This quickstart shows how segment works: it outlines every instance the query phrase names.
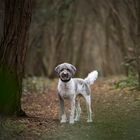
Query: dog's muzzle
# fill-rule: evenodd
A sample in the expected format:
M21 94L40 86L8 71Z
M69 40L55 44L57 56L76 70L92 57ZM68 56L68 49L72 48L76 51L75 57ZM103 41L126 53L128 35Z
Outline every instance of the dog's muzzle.
M70 81L71 77L69 73L65 71L60 74L60 78L63 82L67 82Z

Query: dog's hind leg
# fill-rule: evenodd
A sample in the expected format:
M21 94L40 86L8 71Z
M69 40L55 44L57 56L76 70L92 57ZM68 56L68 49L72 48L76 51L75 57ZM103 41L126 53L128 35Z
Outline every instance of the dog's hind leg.
M74 120L77 121L81 120L80 119L81 109L80 105L80 101L79 96L77 100L76 98L75 109L75 111L76 115Z
M89 95L83 95L86 101L87 108L88 118L87 122L92 122L92 116L91 103L91 96Z

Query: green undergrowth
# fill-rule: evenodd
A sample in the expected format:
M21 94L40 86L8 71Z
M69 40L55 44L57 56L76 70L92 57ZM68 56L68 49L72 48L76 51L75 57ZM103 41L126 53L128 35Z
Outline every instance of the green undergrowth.
M26 130L26 125L22 123L13 121L10 119L1 119L0 124L0 139L3 140L14 140L23 138L21 136L22 132Z
M49 79L44 77L37 77L33 76L35 77L27 77L23 79L23 93L42 93L46 92L50 89L52 88L52 83L55 83L56 81L56 79L52 80Z
M138 89L139 84L138 81L138 76L131 72L129 72L128 76L118 81L114 84L115 88L124 88L129 87L137 89L136 88Z

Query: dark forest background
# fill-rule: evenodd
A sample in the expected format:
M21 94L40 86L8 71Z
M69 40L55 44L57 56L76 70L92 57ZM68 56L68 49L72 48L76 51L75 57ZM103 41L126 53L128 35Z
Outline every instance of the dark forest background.
M140 139L140 61L140 0L0 0L0 139L4 140L8 139L13 140L18 139L23 140L65 139L74 139L114 140L118 139L125 140ZM81 120L74 125L62 125L59 121L59 101L57 97L57 90L58 78L53 69L59 64L64 62L68 62L76 66L77 70L75 77L85 78L89 72L96 69L99 73L99 77L93 86L91 86L92 96L92 104L94 121L92 125L85 124L86 116L86 109L82 100L81 101L83 110Z
M115 75L120 74L128 74L131 69L135 74L140 75L140 44L140 21L140 4L139 0L104 0L106 1L98 0L41 0L37 0L33 2L32 19L30 27L29 47L26 62L26 76L46 76L50 78L54 77L54 67L58 64L63 62L67 62L71 63L77 67L78 71L78 75L84 76L93 69L97 69L100 73L101 76ZM1 1L0 10L0 37L2 36L4 23L3 21L4 19L2 12L4 7Z
M54 77L54 67L58 64L63 62L67 62L71 63L77 67L79 76L86 76L91 70L96 69L100 72L100 76L104 76L126 74L127 76L131 70L136 74L140 74L140 33L140 24L139 20L140 16L139 12L140 2L137 0L71 0L37 0L34 4L31 26L30 30L29 49L27 57L26 66L26 75L46 76L51 78Z

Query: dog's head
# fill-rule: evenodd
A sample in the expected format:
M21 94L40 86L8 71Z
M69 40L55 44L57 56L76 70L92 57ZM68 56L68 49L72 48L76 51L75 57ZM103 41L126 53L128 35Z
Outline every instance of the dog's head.
M63 63L59 65L55 68L55 70L59 76L60 78L63 82L67 82L72 78L76 71L75 65L74 67L72 64L67 63Z

